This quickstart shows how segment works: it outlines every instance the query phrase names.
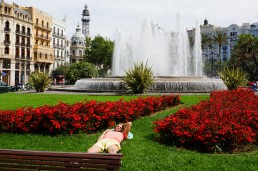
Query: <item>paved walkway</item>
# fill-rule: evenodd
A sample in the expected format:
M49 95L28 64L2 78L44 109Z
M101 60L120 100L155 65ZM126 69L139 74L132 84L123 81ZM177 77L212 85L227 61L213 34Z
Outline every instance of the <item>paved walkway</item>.
M48 89L44 92L38 92L38 93L34 90L24 90L15 92L15 93L30 94L78 94L95 95L129 95L124 93L118 92L86 92L66 91L48 90ZM142 95L162 95L175 94L192 95L207 95L210 93L154 93L150 92L152 93L146 93ZM61 86L53 86L57 88ZM258 95L258 92L255 92L256 95Z

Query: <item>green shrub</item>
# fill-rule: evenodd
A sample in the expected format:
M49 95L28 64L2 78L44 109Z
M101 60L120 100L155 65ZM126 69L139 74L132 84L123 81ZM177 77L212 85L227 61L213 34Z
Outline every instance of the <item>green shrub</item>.
M70 82L68 83L73 84L78 80L82 78L89 78L96 77L97 75L97 70L96 66L90 63L82 61L79 61L81 62L71 64L66 73L65 74L65 78Z
M248 82L248 77L247 73L246 73L238 68L236 69L232 68L231 70L228 66L221 71L218 72L218 74L221 78L229 90L237 89L240 86L245 86Z
M153 74L152 69L147 66L147 62L145 65L142 63L138 64L134 64L134 68L128 71L126 71L126 74L123 80L125 82L127 89L129 89L130 92L134 94L140 94L144 93L153 82Z
M34 72L30 75L29 79L29 83L34 87L37 92L44 92L46 87L50 84L51 81L49 77L45 74L40 72Z

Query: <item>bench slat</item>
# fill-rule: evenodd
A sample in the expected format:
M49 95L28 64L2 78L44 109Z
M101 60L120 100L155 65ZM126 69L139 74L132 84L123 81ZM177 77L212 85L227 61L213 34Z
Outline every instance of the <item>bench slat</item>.
M105 159L105 158L110 159L120 159L122 155L123 154L116 154L98 153L88 153L70 152L58 152L40 151L22 150L10 150L0 149L0 154L19 154L23 155L38 156L59 156L73 158L79 158L77 157L88 158Z
M23 155L6 155L0 154L0 161L2 161L2 159L16 159L29 160L33 161L34 160L54 161L66 162L70 162L91 163L96 164L100 163L105 164L109 164L120 165L121 162L120 161L121 157L120 159L115 159L111 158L110 160L104 159L95 159L97 158L92 159L76 158L69 158L65 157L65 158L59 156L57 157L45 157L37 156Z
M46 170L87 170L94 170L92 171L101 170L119 170L121 163L122 154L93 153L66 152L58 152L42 151L20 150L0 149L0 170L12 170L16 169L21 170L28 169L41 170L39 169Z
M94 168L105 168L110 169L119 167L121 165L113 164L94 164L88 163L85 161L81 163L76 162L64 162L42 161L44 162L37 160L11 160L5 159L7 160L2 160L0 163L1 164L3 163L9 166L14 165L14 163L16 167L22 167L26 165L29 166L35 165L44 167L48 167L50 166L55 167L72 166L77 167Z

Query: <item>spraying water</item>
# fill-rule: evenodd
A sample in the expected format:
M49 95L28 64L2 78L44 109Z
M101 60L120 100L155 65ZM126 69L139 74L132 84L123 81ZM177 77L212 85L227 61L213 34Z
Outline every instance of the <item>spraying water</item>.
M152 67L155 76L202 76L202 62L200 34L200 27L196 24L195 37L195 42L194 46L191 51L188 35L186 29L180 20L180 16L178 13L176 23L177 27L175 31L166 32L156 25L147 21L147 20L144 21L140 30L135 32L128 37L125 37L123 33L119 30L117 30L115 41L115 45L113 57L112 70L112 76L124 76L126 71L133 68L134 63L147 62L148 66Z

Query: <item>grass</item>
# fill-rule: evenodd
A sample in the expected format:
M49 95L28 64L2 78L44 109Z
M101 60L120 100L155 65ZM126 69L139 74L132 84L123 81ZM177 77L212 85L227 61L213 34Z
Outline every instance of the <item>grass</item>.
M46 104L50 105L54 105L59 103L59 101L72 104L76 102L79 102L85 100L91 100L93 99L99 101L115 101L124 98L124 100L136 99L136 98L140 97L138 96L134 95L128 96L101 96L95 95L75 94L47 94L35 93L27 94L13 93L9 92L11 93L0 93L0 110L11 109L15 109L27 106L31 106L36 107L41 106ZM139 96L143 97L145 96Z
M201 99L207 99L208 95L189 95L180 97L184 103L183 105L163 111L151 116L142 118L133 122L132 132L135 137L131 140L127 140L122 143L123 162L122 165L121 170L129 171L133 170L140 171L145 170L149 171L154 170L205 170L258 170L258 150L251 153L229 154L204 154L193 151L186 150L160 144L154 140L156 135L153 131L153 121L163 118L177 111L179 108L198 103ZM43 150L52 151L64 151L85 152L96 140L101 133L89 135L81 133L81 134L66 136L58 136L54 137L37 135L31 135L1 134L0 139L0 148L21 149ZM116 96L96 96L74 95L48 95L44 94L30 95L31 96L25 95L7 94L6 101L17 100L15 97L22 99L23 98L33 98L33 102L29 102L29 100L20 103L26 104L28 103L35 107L41 104L55 104L60 100L71 103L73 103L77 100L80 101L86 98L98 100L100 101L120 99L122 97ZM21 104L15 103L10 104L11 109L19 108ZM126 99L136 98L138 96L128 96L124 98ZM0 100L3 98L1 93L0 95Z

